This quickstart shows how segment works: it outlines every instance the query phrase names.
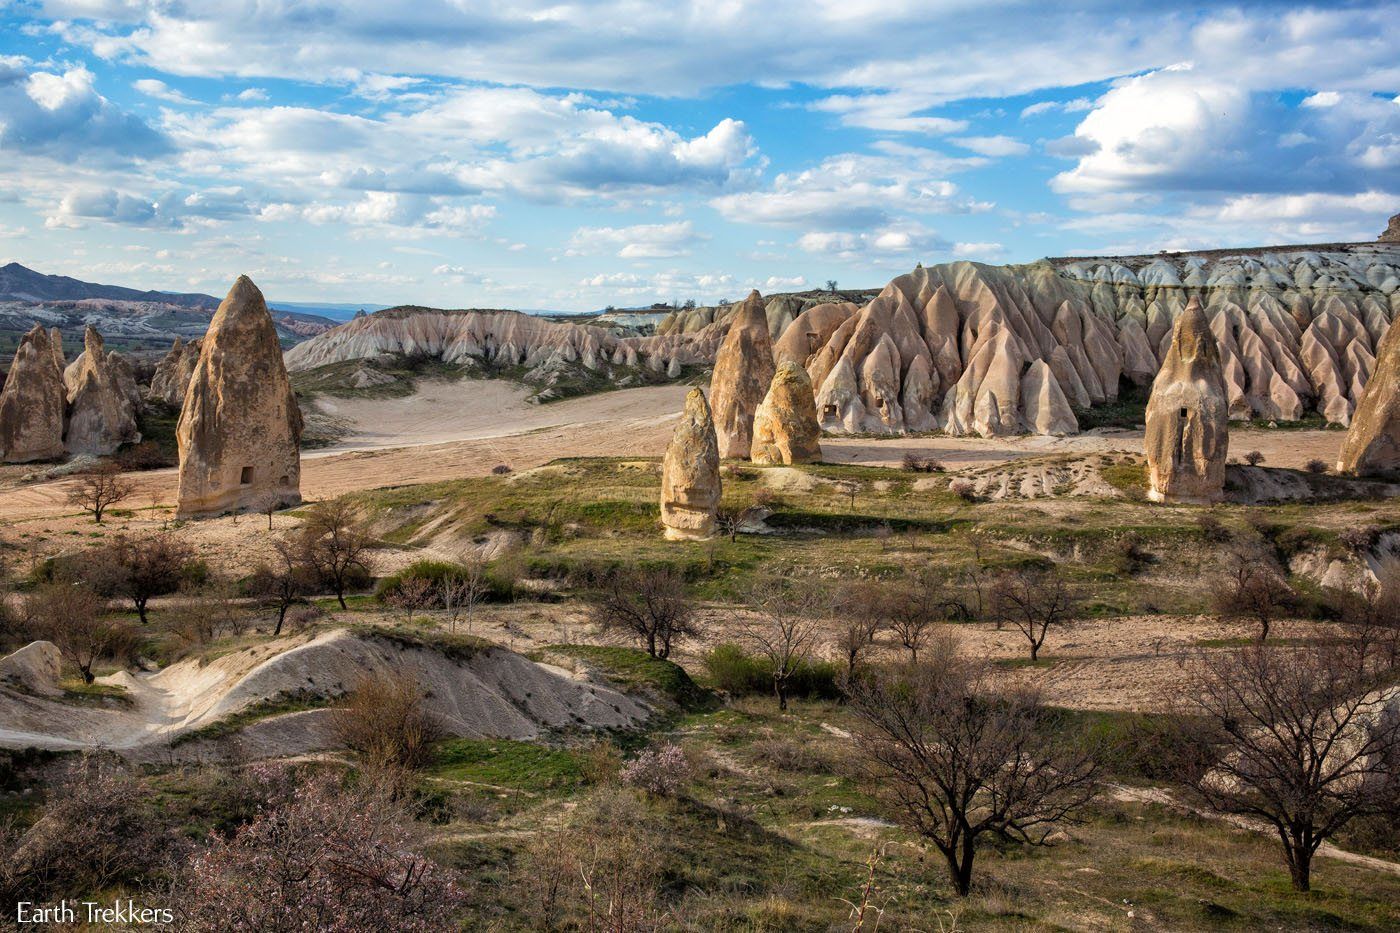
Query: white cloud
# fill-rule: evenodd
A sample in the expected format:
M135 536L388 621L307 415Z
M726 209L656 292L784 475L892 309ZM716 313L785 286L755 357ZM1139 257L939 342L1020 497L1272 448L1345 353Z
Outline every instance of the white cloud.
M667 224L652 224L623 227L583 227L576 230L569 242L566 255L587 255L602 252L615 252L616 256L626 259L665 258L687 255L692 244L704 237L696 232L690 220Z
M132 83L133 88L144 95L168 102L183 105L195 105L199 103L189 98L175 89L170 87L164 82L157 79L140 79Z
M992 136L958 137L951 140L962 147L986 156L999 158L1004 157L1025 155L1030 151L1030 147L1025 143L1005 135L996 135Z
M952 245L936 233L919 225L906 223L867 232L829 231L816 231L803 234L797 241L798 247L806 252L823 255L849 262L890 260L905 264L918 257L946 253Z
M865 229L888 223L895 215L966 212L987 207L961 195L954 183L931 175L930 169L948 167L941 154L904 147L899 156L849 153L825 159L815 167L799 172L778 174L769 188L723 195L710 202L729 221L782 226L826 226L847 229Z
M35 70L19 58L0 62L0 151L54 159L69 162L79 159L109 164L135 159L151 158L170 152L170 141L135 115L122 110L95 90L93 73L82 66L67 67L63 72Z
M1052 112L1074 113L1090 110L1093 106L1093 101L1085 96L1065 101L1042 101L1023 108L1020 114L1021 119L1026 119Z

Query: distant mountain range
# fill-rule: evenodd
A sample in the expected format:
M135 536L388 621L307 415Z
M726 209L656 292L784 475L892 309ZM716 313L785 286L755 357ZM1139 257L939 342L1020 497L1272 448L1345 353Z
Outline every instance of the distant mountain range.
M104 334L109 348L137 354L163 352L177 336L187 340L202 336L221 299L205 294L158 291L86 282L68 276L48 275L14 262L0 268L0 368L5 368L20 336L37 323L61 329L66 345L81 345L83 328L90 324ZM337 321L347 320L363 306L356 304L271 303L270 307L283 346L289 346L334 327ZM370 311L379 305L364 305Z

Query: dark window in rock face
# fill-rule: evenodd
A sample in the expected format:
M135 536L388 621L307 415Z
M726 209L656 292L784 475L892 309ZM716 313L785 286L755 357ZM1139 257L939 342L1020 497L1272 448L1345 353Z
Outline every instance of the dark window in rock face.
M241 469L240 480L240 485L251 485L253 478L253 467L249 466L246 466Z
M837 406L833 404L825 406L824 411L824 417L835 417L837 413Z
M1180 409L1180 418L1185 420L1188 416L1188 409L1184 407Z
M284 474L279 478L279 484L284 486L289 483L289 476Z

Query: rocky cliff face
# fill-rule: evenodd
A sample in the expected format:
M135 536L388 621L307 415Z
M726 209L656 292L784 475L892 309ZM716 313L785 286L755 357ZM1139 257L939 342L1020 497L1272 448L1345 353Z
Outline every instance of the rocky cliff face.
M141 436L137 427L139 399L129 364L118 353L105 351L103 337L91 326L86 329L84 350L64 372L64 381L67 393L68 417L64 443L68 453L75 455L107 456L115 452L122 444L138 442Z
M721 329L693 335L621 336L603 327L555 322L514 311L445 311L403 307L360 317L286 351L287 370L300 373L355 360L431 359L450 365L469 367L484 364L537 388L539 401L562 396L566 382L581 377L625 385L643 372L662 378L678 378L687 366L709 365L724 334Z
M1400 469L1400 328L1392 328L1381 341L1377 350L1376 366L1360 400L1340 452L1337 467L1339 473L1365 475L1390 472Z
M186 389L200 356L201 341L197 339L184 343L177 335L171 348L156 366L146 397L154 401L160 401L177 408L183 405Z
M1330 422L1347 425L1375 364L1375 349L1400 307L1400 247L1353 245L1318 251L1302 249L1045 261L1026 266L999 267L963 262L917 269L892 281L875 299L853 313L830 306L808 310L778 336L775 347L781 359L801 359L813 381L822 428L836 432L896 433L940 429L952 434L1070 433L1078 429L1073 412L1115 400L1122 380L1146 387L1155 377L1170 346L1173 325L1191 299L1196 297L1218 346L1230 418L1292 420L1315 414Z
M59 458L64 454L63 439L65 407L65 391L60 363L61 351L56 350L48 331L36 324L21 340L0 397L0 461L18 463Z
M302 428L302 417L286 371L273 322L260 290L245 276L240 277L220 305L201 344L199 359L189 382L177 432L179 451L178 514L183 517L212 514L261 504L268 497L287 505L299 502L299 445Z

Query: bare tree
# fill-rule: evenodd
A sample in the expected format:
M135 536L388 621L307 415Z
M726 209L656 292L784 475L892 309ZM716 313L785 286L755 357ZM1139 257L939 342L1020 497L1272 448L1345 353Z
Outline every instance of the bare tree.
M738 621L738 633L741 639L766 660L770 667L774 691L780 710L786 711L791 681L794 675L809 658L816 642L822 611L820 594L806 581L795 582L765 581L755 588L750 599L750 612Z
M838 633L838 646L845 661L847 679L853 677L874 644L875 638L886 624L883 585L873 581L862 581L847 588L838 596L833 607L835 617L842 621Z
M322 582L333 591L341 608L346 610L345 593L357 575L370 573L373 540L358 519L352 504L345 497L316 503L308 509L308 516L300 531L303 559L313 568Z
M985 840L997 839L1045 846L1057 824L1072 822L1097 793L1096 765L1090 752L1055 743L1038 724L1044 709L1033 692L993 693L988 668L951 650L938 652L923 663L874 670L849 685L850 703L858 719L857 741L875 784L900 823L929 841L943 855L954 891L961 897L970 892L976 853Z
M276 606L278 614L273 636L280 635L289 609L292 605L301 602L314 593L316 588L315 569L304 560L303 552L294 541L284 538L273 541L273 557L271 561L260 565L253 572L249 585L250 594Z
M449 615L453 635L459 616L466 613L468 634L472 631L475 608L490 594L490 581L487 575L488 565L484 559L474 555L460 561L460 569L443 577L438 586L440 600Z
M106 547L98 551L90 576L97 588L106 594L123 597L130 600L144 626L148 621L147 608L151 598L175 593L180 586L185 567L193 555L189 547L168 533L162 532L139 537L119 535Z
M185 590L185 598L178 611L174 632L189 644L200 645L241 631L248 619L248 609L242 600L236 586L229 580L214 579Z
M1035 661L1051 629L1071 626L1078 620L1082 601L1079 592L1066 581L1058 569L1024 568L1000 574L993 585L990 595L992 610L998 619L1016 627L1030 643L1030 660Z
M974 562L972 567L964 571L963 576L974 593L976 601L976 618L981 619L985 618L987 611L987 557L992 544L991 536L982 528L970 527L962 533L963 544L972 551Z
M1204 654L1199 661L1193 689L1185 694L1187 709L1207 719L1218 735L1213 766L1202 768L1192 787L1215 810L1258 818L1274 828L1281 843L1294 889L1309 891L1312 859L1320 846L1356 818L1379 813L1395 814L1400 806L1400 717L1386 707L1395 692L1381 688L1379 656L1362 641L1340 646L1284 648L1256 644L1238 651Z
M130 625L104 618L105 600L86 583L58 583L45 584L28 597L25 608L27 627L33 636L52 642L58 649L62 657L77 668L84 682L90 684L94 681L93 666L116 647L131 641Z
M70 488L67 498L69 504L79 507L92 515L95 523L101 523L107 509L131 496L135 489L134 485L115 464L104 464L80 477L76 485Z
M1241 548L1231 550L1225 570L1215 584L1212 595L1215 609L1220 618L1247 620L1256 623L1259 628L1258 641L1267 640L1273 622L1295 603L1295 594L1285 579L1272 565L1272 561L1261 555Z
M620 632L639 641L652 658L668 658L675 640L696 634L694 605L689 596L683 574L672 568L648 570L638 568L607 572L598 577L588 598L590 618L602 629Z
M283 498L275 494L264 494L255 499L252 505L257 512L266 516L268 523L268 531L273 531L273 516L284 504Z
M912 661L918 663L920 651L928 641L938 623L946 621L957 604L957 600L950 595L946 581L930 568L924 568L910 576L884 599L884 605L889 627L904 648L909 651Z
M414 612L430 607L436 600L435 585L433 581L421 576L409 575L400 580L386 596L386 601L393 607L404 613L406 622L411 625Z

